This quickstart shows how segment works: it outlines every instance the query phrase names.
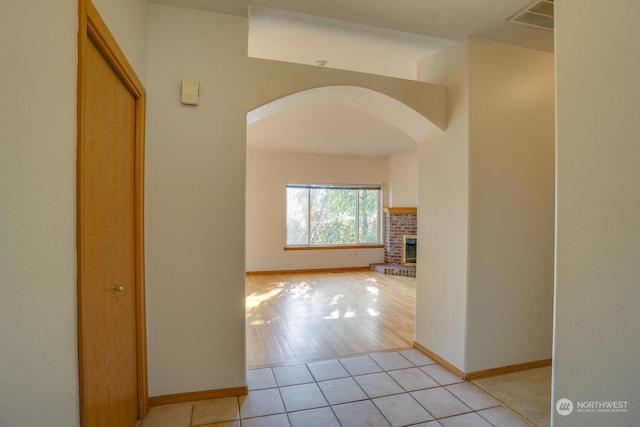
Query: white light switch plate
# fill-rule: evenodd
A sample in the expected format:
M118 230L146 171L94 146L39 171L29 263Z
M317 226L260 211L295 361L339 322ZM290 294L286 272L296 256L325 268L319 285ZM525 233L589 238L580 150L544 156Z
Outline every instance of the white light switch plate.
M199 103L199 80L194 78L183 78L182 81L181 99L181 103L185 105L190 105L197 106Z

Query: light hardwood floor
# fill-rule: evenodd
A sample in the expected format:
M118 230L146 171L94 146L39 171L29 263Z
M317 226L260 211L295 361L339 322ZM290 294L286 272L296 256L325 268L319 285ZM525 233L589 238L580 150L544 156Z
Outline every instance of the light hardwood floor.
M416 278L386 275L365 269L355 270L340 270L332 272L276 273L249 273L246 280L247 352L247 367L252 368L325 359L370 352L411 347L414 336Z

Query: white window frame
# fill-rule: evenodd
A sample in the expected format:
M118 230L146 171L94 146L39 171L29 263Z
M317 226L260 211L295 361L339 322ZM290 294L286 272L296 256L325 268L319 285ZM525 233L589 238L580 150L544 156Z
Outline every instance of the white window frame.
M382 245L383 233L382 215L383 191L383 184L331 184L309 183L287 183L285 187L285 224L285 248L322 248L345 247L379 247ZM310 235L309 231L310 227L311 212L310 193L312 189L343 189L366 190L378 190L377 229L377 242L373 243L360 243L360 200L359 193L356 197L355 231L356 243L344 243L324 245L315 245L309 243ZM288 244L288 205L289 201L286 192L287 188L306 188L307 190L307 242L302 244Z

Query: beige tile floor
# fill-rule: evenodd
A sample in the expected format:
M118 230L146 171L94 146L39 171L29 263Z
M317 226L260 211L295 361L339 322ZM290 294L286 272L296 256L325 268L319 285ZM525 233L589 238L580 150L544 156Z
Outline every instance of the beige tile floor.
M322 361L247 370L248 395L152 407L147 417L141 421L141 427L275 427L286 426L323 427L408 426L437 427L467 426L526 427L527 423L489 396L470 383L465 383L416 349L381 352Z

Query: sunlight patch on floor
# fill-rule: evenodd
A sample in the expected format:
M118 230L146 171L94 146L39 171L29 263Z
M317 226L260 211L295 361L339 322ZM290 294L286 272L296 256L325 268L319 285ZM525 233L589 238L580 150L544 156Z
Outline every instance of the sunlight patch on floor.
M279 294L283 291L283 286L261 293L254 293L246 297L246 309L249 311L257 307L264 302L274 297Z
M312 282L311 284L305 281L295 283L289 288L293 298L308 297L308 293L312 290Z

